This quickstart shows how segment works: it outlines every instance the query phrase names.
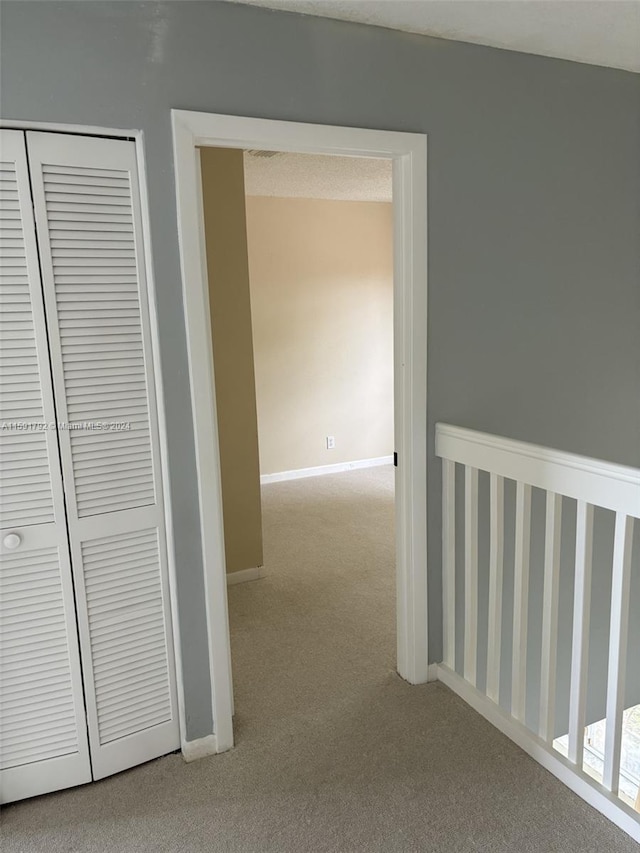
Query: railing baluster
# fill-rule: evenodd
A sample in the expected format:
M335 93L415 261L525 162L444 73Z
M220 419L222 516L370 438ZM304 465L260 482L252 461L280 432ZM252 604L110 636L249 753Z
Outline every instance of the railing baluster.
M582 769L584 745L584 732L586 720L586 704L590 617L592 564L593 516L593 506L579 499L577 507L576 545L574 601L572 655L570 690L568 753L568 759Z
M443 463L443 503L442 507L443 523L442 545L443 571L443 663L453 670L455 666L455 604L456 600L455 585L455 463L444 458Z
M569 787L640 843L640 820L618 796L624 735L625 684L635 650L631 644L634 614L630 602L635 564L632 542L635 520L640 517L640 469L444 424L436 424L436 455L443 460L443 562L444 660L437 677ZM603 785L595 784L584 764L587 715L587 694L601 682L602 667L590 645L590 629L599 631L605 618L609 636ZM596 508L615 513L616 521L611 598L604 603L609 614L597 608L591 625L593 559L599 533L593 531ZM564 517L567 500L577 501L573 605L570 640L562 636L561 626L565 567L564 534L569 532ZM506 557L510 543L505 540L507 480L516 483L513 598L504 591L509 581ZM489 559L487 576L478 569L479 500L489 499ZM478 693L479 670L478 602L488 595L486 648L482 642L487 661L485 696ZM530 562L541 544L532 514L532 489L544 490L546 501L543 566ZM562 723L557 691L567 652L570 656L568 724ZM528 656L532 662L537 632L529 629L529 617L541 631L540 658L540 684L527 683ZM568 732L568 761L554 749L555 738ZM511 709L499 708L511 667ZM481 470L489 476L488 495L478 489ZM528 730L527 718L539 711L535 731ZM511 624L504 623L503 610L513 604ZM501 652L506 640L512 643L511 661ZM464 497L458 477L460 465L465 469ZM456 518L456 505L465 512L463 544L461 517ZM464 607L458 598L464 581ZM595 671L590 681L590 657ZM640 793L635 808L640 813Z
M496 474L490 474L490 565L488 623L487 670L486 689L487 696L495 702L499 704L502 622L503 562L504 542L504 479Z
M514 574L513 648L512 653L512 702L511 713L518 720L524 723L526 711L526 672L529 592L530 539L531 519L531 486L518 481L516 493L515 555Z
M633 518L617 512L614 544L608 672L605 749L603 785L613 793L618 793L619 783L624 702L629 620L629 604L631 585L631 565Z
M475 686L477 678L477 642L478 618L478 470L470 466L465 466L465 625L464 658L464 676L466 680Z
M539 724L539 735L545 741L551 744L554 738L557 661L558 612L560 565L562 502L561 496L553 492L546 492L546 501L544 577L542 632L541 675Z

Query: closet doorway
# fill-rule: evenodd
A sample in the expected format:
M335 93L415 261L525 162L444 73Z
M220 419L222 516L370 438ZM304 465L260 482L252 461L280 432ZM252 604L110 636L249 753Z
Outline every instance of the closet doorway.
M160 438L136 148L132 140L4 129L0 131L0 402L2 406L0 485L0 712L0 782L3 801L12 801L104 777L180 747Z

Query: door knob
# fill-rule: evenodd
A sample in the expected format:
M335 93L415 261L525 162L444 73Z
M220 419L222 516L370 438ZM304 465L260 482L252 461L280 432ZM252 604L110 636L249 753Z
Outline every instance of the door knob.
M16 532L8 533L4 538L3 543L6 549L11 550L16 549L20 545L22 541L22 537Z

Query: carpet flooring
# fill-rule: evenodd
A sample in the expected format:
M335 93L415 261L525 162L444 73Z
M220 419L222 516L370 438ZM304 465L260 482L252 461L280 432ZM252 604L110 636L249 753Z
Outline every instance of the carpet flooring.
M235 691L237 745L233 751L186 765L179 755L171 755L94 784L8 806L2 819L2 853L184 853L472 853L638 853L639 847L555 779L439 683L411 688L394 673L393 470L382 468L274 484L264 487L265 579L229 587Z

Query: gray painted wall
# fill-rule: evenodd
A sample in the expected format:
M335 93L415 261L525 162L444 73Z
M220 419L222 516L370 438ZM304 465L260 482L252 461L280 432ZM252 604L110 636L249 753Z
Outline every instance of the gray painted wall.
M162 361L166 397L189 738L206 735L211 726L196 481L176 225L169 109L173 107L281 119L420 132L429 134L429 512L432 660L440 658L440 468L432 453L435 421L439 420L629 464L640 464L640 350L639 223L640 77L628 73L357 25L213 2L133 3L5 2L1 5L1 109L5 118L143 129L145 134Z

